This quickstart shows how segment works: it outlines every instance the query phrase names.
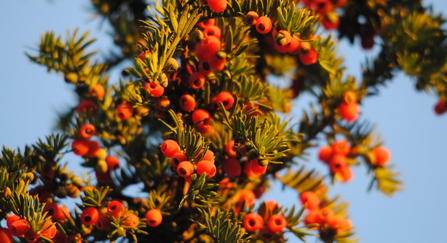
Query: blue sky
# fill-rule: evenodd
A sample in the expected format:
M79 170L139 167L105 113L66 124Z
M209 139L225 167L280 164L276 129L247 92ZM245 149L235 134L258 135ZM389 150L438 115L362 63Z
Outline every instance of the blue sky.
M417 92L414 87L414 81L398 72L396 78L385 87L380 88L380 95L364 100L361 109L361 119L367 119L373 123L385 142L384 146L392 152L392 160L405 183L405 190L390 198L384 196L376 190L365 192L371 178L366 176L366 169L361 166L354 169L354 180L350 183L337 185L332 193L342 193L344 199L350 202L350 216L356 227L357 235L363 243L428 242L435 243L444 242L445 220L447 216L447 175L447 115L437 117L432 110L437 100L436 95ZM56 117L56 111L62 111L75 103L73 92L74 87L66 84L61 76L54 74L48 74L44 68L30 62L23 52L32 50L27 47L35 47L42 33L51 29L58 35L65 35L68 29L73 30L79 26L81 32L92 30L91 37L100 37L107 32L88 12L88 1L84 0L77 1L59 0L50 1L38 0L15 0L0 3L0 30L2 34L0 38L0 111L0 144L14 148L33 143L51 133ZM339 53L345 57L349 74L359 77L361 64L372 52L361 51L358 41L354 47L344 43L339 47ZM299 202L295 193L282 193L276 188L264 198L274 198L278 201L287 205ZM447 14L447 2L443 0L429 1L434 4L434 12ZM105 37L95 43L92 49L104 50L113 43L111 38ZM300 109L306 107L308 100L299 100L294 106ZM310 156L309 165L318 164L314 150ZM80 163L79 157L66 157L73 163ZM291 236L289 242L300 242ZM111 75L115 80L118 75Z

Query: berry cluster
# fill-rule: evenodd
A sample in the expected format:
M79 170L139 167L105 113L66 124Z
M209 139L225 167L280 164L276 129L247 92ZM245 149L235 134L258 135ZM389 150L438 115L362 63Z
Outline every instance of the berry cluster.
M321 207L324 202L319 198L319 194L312 191L306 191L300 194L300 200L303 206L308 210L304 223L309 227L313 227L316 225L319 231L322 238L328 237L332 238L336 235L347 231L352 228L352 224L349 219L335 213L333 209L327 206Z
M326 30L330 30L337 29L339 25L340 19L336 12L335 13L336 9L342 7L346 4L347 0L302 0L303 4L308 8L312 10L317 13L320 17L320 23L324 26Z
M262 204L262 206L258 209L258 213L249 213L244 216L242 224L246 231L253 233L259 231L260 236L265 240L272 240L275 236L275 234L281 234L288 224L287 220L285 216L279 213L279 207L273 199Z
M319 155L320 160L328 165L333 176L343 182L346 182L351 180L353 176L352 171L348 163L348 156L351 152L351 148L348 142L344 140L340 140L342 141L337 141L330 145L320 148Z
M12 214L7 216L7 227L9 232L4 229L2 229L0 236L3 237L1 242L8 243L12 242L12 236L20 237L25 238L27 242L37 242L41 238L52 240L55 236L57 231L55 224L50 219L46 219L39 222L37 226L40 230L35 231L31 227L30 222L29 222L18 215Z

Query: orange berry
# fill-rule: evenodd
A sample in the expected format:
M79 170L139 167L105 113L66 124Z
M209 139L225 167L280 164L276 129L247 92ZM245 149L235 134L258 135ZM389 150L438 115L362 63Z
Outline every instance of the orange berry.
M217 26L206 26L203 31L204 35L205 38L209 36L213 36L220 39L221 37L221 29Z
M262 174L263 173L258 173L254 172L251 168L250 162L246 162L248 163L245 163L244 168L244 173L248 176L246 177L252 178L256 178L261 176Z
M42 232L41 232L40 236L43 237L47 238L52 239L55 237L57 230L57 229L54 223L50 220L46 222L42 229L44 231Z
M160 210L158 209L152 209L148 211L147 210L146 216L145 214L147 224L151 227L156 227L160 225L162 221L162 217L163 217Z
M30 229L30 227L27 222L23 219L19 219L12 222L9 228L10 233L14 236L22 237L22 235L26 234Z
M221 40L214 36L209 36L203 40L198 46L198 49L195 51L198 53L196 53L200 61L205 61L212 57L215 53L221 49Z
M203 109L197 109L192 113L191 117L193 124L197 124L197 126L210 125L211 123L211 116L208 111L207 111Z
M346 167L341 169L341 171L339 171L337 176L335 177L337 178L341 181L344 182L348 182L352 180L353 178L353 173L350 167L348 166Z
M0 242L5 243L12 243L14 242L12 236L10 232L7 228L1 228L0 226Z
M284 229L283 228L287 226L287 222L286 218L282 215L278 214L275 214L270 217L267 223L267 227L268 227L270 231L275 233L280 232Z
M74 139L71 146L74 154L81 156L83 156L87 154L89 150L89 141L83 138L78 138Z
M234 103L234 98L232 94L230 92L226 91L221 91L216 97L216 105L219 109L218 103L221 102L225 108L225 109L230 110Z
M107 213L115 218L119 218L123 215L125 211L125 207L124 206L120 201L114 200L109 203L107 207Z
M195 101L194 97L188 94L185 94L180 97L179 102L180 108L185 111L190 112L194 110L196 105L196 101Z
M267 168L267 165L263 166L259 165L259 163L258 159L254 159L249 162L250 163L250 167L253 172L258 174L262 174L266 172Z
M172 162L171 163L175 171L177 168L178 164L184 161L187 161L188 159L187 155L183 153L179 152L177 153L175 153L172 158Z
M333 154L333 150L331 146L327 145L320 148L319 153L319 160L325 163L329 163L330 160Z
M184 162L180 162L177 167L177 173L180 175L178 176L184 177L191 176L194 172L194 165L189 161L182 161Z
M96 99L97 100L102 100L105 94L105 90L103 86L101 84L97 84L93 86L89 89L90 95L91 97Z
M244 20L247 25L256 25L257 19L258 21L259 15L256 13L258 12L250 11L245 15Z
M359 113L359 104L357 103L349 103L351 104L344 103L340 103L339 108L340 115L342 118L343 119L349 122L353 122L353 121L357 120Z
M118 157L109 155L109 156L106 157L105 162L106 160L108 170L113 171L119 168L120 166L119 158Z
M81 215L81 221L83 224L88 226L93 225L96 223L99 217L99 213L97 209L94 207L89 207L84 209Z
M211 178L216 174L216 168L215 164L211 161L207 160L203 160L197 163L197 174L200 176L205 173Z
M383 166L389 162L391 155L390 151L387 149L383 147L375 147L372 152L375 156L376 160L375 159L375 164L379 166Z
M17 215L13 214L9 215L7 215L6 219L7 227L10 228L13 222L18 220L22 218L21 217Z
M188 80L189 87L193 89L198 89L202 88L205 83L205 76L199 72L196 72L192 74Z
M332 209L327 207L321 208L318 212L319 219L322 224L323 224L327 223L331 221L335 215Z
M226 9L227 5L227 1L225 0L207 0L208 5L210 8L212 10L217 13L219 13Z
M157 98L162 96L164 92L164 87L158 83L146 83L144 87L144 90L151 96L155 98Z
M180 147L178 143L175 140L169 139L163 142L160 148L161 152L167 157L172 158L176 153L180 152Z
M332 148L333 154L338 154L347 156L350 152L351 149L349 144L347 141L343 140L338 140L340 141L336 141L332 144Z
M331 159L329 163L330 169L333 174L339 173L340 172L345 168L348 166L347 157L344 155L339 154L335 154Z
M250 213L246 215L243 220L243 226L247 231L252 232L253 232L263 227L264 222L263 217L256 213Z
M310 210L314 210L319 208L320 201L317 195L312 191L307 191L300 194L300 200L303 206L306 205L306 209Z
M215 19L213 18L209 19L208 19L201 22L197 24L200 27L204 29L209 26L214 26L215 24Z
M302 63L307 66L308 65L315 64L318 60L318 54L315 50L311 49L309 49L301 48L299 54L299 58Z
M232 141L227 142L225 146L225 152L226 152L228 156L232 157L236 157L237 156L236 151L234 145L234 140L230 140Z
M272 28L272 23L270 18L266 16L260 16L256 22L256 30L261 34L266 34L270 32Z
M86 155L91 158L95 158L99 157L101 151L101 147L98 141L90 140L88 141L89 145L89 149L87 154Z
M87 139L95 135L96 131L95 126L92 124L85 124L80 127L79 132L80 137L83 138Z
M133 108L131 103L124 101L117 106L116 111L117 116L122 120L127 120L131 117L132 117L134 109Z
M319 215L319 209L315 209L315 210L310 211L306 216L304 220L304 224L306 225L313 224L321 224L321 221Z

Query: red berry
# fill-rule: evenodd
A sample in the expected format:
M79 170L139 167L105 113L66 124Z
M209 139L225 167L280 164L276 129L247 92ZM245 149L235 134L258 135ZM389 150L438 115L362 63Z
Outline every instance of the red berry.
M342 170L348 166L347 159L348 158L344 155L339 154L335 154L331 159L329 163L330 168L331 172L335 174L341 172Z
M209 26L214 26L215 24L215 20L214 18L210 18L212 19L205 20L197 24L200 27L204 29L205 28Z
M211 161L207 160L203 160L197 163L197 174L200 176L205 173L210 177L207 178L212 178L216 173L216 168L215 164Z
M254 172L251 168L250 162L246 162L248 163L245 163L244 168L244 173L248 176L246 177L252 178L256 178L261 176L262 174L263 173L258 173Z
M256 30L261 34L266 34L270 32L272 28L272 23L270 18L266 16L260 16L256 22Z
M212 56L207 60L202 61L199 63L198 70L201 74L205 76L209 76L215 69L213 69L209 62L209 60L214 56Z
M191 117L193 124L197 124L197 126L210 125L211 123L211 116L208 111L207 111L203 109L197 109L192 113Z
M131 103L127 102L123 101L125 102L123 102L117 106L116 111L117 116L122 120L127 120L131 117L132 117L134 109L133 108Z
M100 215L95 225L99 230L108 230L110 229L112 225L111 224L111 219L106 215Z
M44 231L42 232L41 232L40 236L43 237L47 238L52 239L55 237L57 230L57 229L54 223L50 220L46 222L42 229Z
M90 114L94 116L95 116L97 112L97 108L94 102L93 102L89 100L84 100L86 101L82 101L78 106L76 110L81 115L85 115L83 116Z
M180 147L178 143L174 140L168 139L163 142L160 148L162 153L167 157L172 158L176 153L180 152Z
M7 215L6 219L7 227L10 228L13 222L18 220L22 218L21 217L17 215L13 214L9 215Z
M270 217L267 223L268 228L270 231L275 233L280 232L284 229L283 228L287 226L287 221L285 217L283 215L275 214Z
M80 137L83 138L87 139L95 135L96 131L95 126L92 124L85 124L80 127L79 132Z
M225 152L226 152L228 156L232 157L236 157L237 156L236 151L234 145L234 140L230 140L232 141L227 142L225 148Z
M319 207L319 199L317 195L312 191L307 191L302 193L301 192L300 199L301 202L303 206L304 205L306 204L306 209L312 210L320 208Z
M194 173L194 165L189 161L182 161L184 162L180 162L177 167L177 172L181 177L185 177L190 176Z
M343 119L349 122L351 122L357 120L359 112L359 104L357 103L352 103L348 104L343 102L344 103L340 103L339 108L340 115L342 118Z
M390 151L388 149L381 147L377 147L372 150L375 157L375 164L379 166L383 166L389 162L391 155Z
M146 83L144 87L144 90L151 96L155 98L157 98L162 96L164 92L164 87L158 83Z
M204 35L205 38L209 36L213 36L220 39L221 37L221 29L217 26L206 26L203 31Z
M217 104L220 102L222 103L225 108L225 109L230 110L234 103L234 98L232 94L230 92L226 91L221 91L216 97L216 105L217 105L219 109L221 107Z
M299 58L301 62L305 65L309 65L314 64L318 61L318 54L315 50L311 49L309 49L301 48L299 54Z
M180 97L179 102L180 108L185 111L190 112L194 110L196 105L196 101L195 101L194 97L188 94L185 94Z
M326 207L319 209L318 214L319 220L322 224L327 223L331 221L335 215L332 209L327 207Z
M31 230L28 230L24 236L27 242L37 242L37 241L39 238L40 237L34 230L30 229Z
M337 141L332 144L332 148L333 154L339 154L347 156L350 152L351 149L349 144L347 141L343 140L338 140L340 141Z
M12 243L14 242L12 236L10 232L7 228L1 228L0 226L0 242L5 243Z
M93 140L89 140L88 142L89 146L89 149L86 155L91 158L95 158L99 157L101 151L101 147L99 143L99 142Z
M341 181L343 182L347 182L351 181L353 177L353 173L350 167L348 166L344 168L338 173L338 174L337 178Z
M212 10L217 13L219 13L226 9L227 5L227 1L225 0L207 0L208 5L210 8Z
M177 169L177 167L181 162L189 160L188 159L188 158L185 153L177 152L179 153L175 153L172 158L172 165L175 170Z
M192 74L188 80L189 87L193 89L198 89L202 88L205 83L205 77L202 73L198 72L196 72Z
M258 159L254 159L249 162L250 163L250 167L253 172L258 174L262 174L266 172L267 168L267 165L263 166L259 165L259 163Z
M10 233L14 236L22 237L25 234L30 230L30 227L27 222L23 219L18 219L11 223L10 227L9 228Z
M89 141L83 138L78 138L74 139L71 146L74 154L81 156L83 156L87 154L89 150Z
M109 155L110 156L107 156L105 160L107 164L108 168L108 170L113 171L119 168L120 167L120 163L118 157Z
M201 61L205 61L210 59L209 58L213 56L218 51L221 49L221 40L214 36L210 36L206 38L198 45L199 47L199 51L197 55Z
M94 207L89 207L84 209L81 215L81 221L83 224L88 226L93 225L96 223L99 217L99 213L97 209Z
M243 226L247 231L252 232L253 232L263 227L264 222L263 217L256 213L250 213L246 215L243 220Z
M436 114L438 115L445 114L443 113L447 112L447 106L446 101L442 100L438 100L440 101L435 105L434 109Z
M231 157L229 158L224 160L223 163L223 169L227 176L231 177L235 177L240 175L242 170L241 165L239 161L240 160L235 157Z
M259 15L256 13L258 12L250 11L245 15L244 21L245 20L246 25L256 25L257 19L258 21Z
M105 94L105 90L103 86L101 84L97 84L93 86L89 89L90 95L91 97L96 99L97 100L102 100Z
M156 227L160 225L162 221L162 215L160 210L158 209L151 209L145 214L147 224L151 227Z
M329 146L324 146L320 148L319 153L319 160L325 163L329 163L330 160L333 154L333 150L331 146L327 145Z
M114 200L109 203L107 209L107 213L115 218L119 218L123 215L125 211L125 207L124 206L120 201Z

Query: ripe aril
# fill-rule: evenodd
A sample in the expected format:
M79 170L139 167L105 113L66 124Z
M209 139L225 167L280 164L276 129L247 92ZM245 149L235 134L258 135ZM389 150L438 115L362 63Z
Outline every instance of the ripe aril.
M190 112L194 110L196 105L196 102L194 97L188 94L185 94L180 97L179 102L180 108L185 111Z
M95 116L97 113L97 108L94 102L93 102L89 100L85 100L80 103L76 109L77 112L81 115L88 116L86 115L91 115Z
M139 224L140 220L138 216L130 213L127 213L122 216L123 225L125 226L132 227L137 227Z
M243 220L243 226L247 231L252 232L259 230L264 224L264 222L263 217L256 213L250 213L246 215Z
M120 167L120 163L118 157L109 155L110 156L107 156L105 160L107 164L108 170L114 171L115 170L119 168Z
M83 224L88 226L93 225L96 223L99 217L99 213L97 209L94 207L87 207L89 208L85 208L81 214L81 221Z
M96 129L94 125L92 124L85 124L80 127L79 132L80 137L83 138L87 139L91 137L96 134Z
M131 117L132 117L134 109L133 110L133 106L131 103L124 101L117 106L116 111L117 116L122 120L127 120Z
M278 214L275 214L270 217L267 223L267 227L268 227L270 231L275 233L280 232L284 229L283 228L287 226L287 222L286 218L282 215Z
M162 221L163 216L162 215L160 210L158 209L152 209L148 211L147 210L146 216L145 214L147 224L151 227L156 227L160 225Z
M383 166L387 164L389 162L391 155L391 154L389 150L383 147L376 147L372 151L376 159L375 160L375 164L379 166Z
M329 163L330 160L333 154L333 151L332 146L327 145L320 148L319 153L319 160L325 163Z
M256 25L257 19L258 21L259 15L256 13L258 12L250 11L245 15L244 20L247 25Z
M180 147L178 143L175 140L169 139L163 142L160 148L162 153L167 157L173 157L176 153L180 152Z
M208 26L203 29L204 36L205 38L211 36L213 36L220 39L221 37L221 29L217 26Z
M203 109L198 109L194 111L193 112L191 116L192 122L194 125L197 124L197 126L208 125L212 124L211 123L211 116L208 111L207 111Z
M97 229L102 230L108 230L110 229L112 225L111 224L111 219L106 215L100 215L95 225Z
M210 19L205 20L197 24L200 27L204 29L209 26L214 26L215 24L215 20L214 18L210 18Z
M217 13L219 13L226 9L227 5L227 1L225 0L207 0L208 5L210 8L212 10Z
M266 16L260 16L256 22L256 30L261 34L266 34L270 32L272 28L272 22L270 18Z
M300 200L303 206L306 205L306 209L310 210L314 210L319 208L320 201L317 195L312 191L307 191L300 194Z
M199 162L198 162L196 166L197 166L197 175L201 176L201 175L205 173L210 177L207 178L212 178L216 173L216 168L215 164L211 161L207 160L203 160Z
M177 167L177 173L180 175L178 176L184 177L191 176L194 172L194 165L189 161L182 161L184 162L180 162Z
M301 62L305 65L310 65L315 64L318 60L318 54L315 50L311 49L307 49L301 48L299 54L299 58Z
M348 104L343 102L339 104L339 110L341 118L349 122L352 122L357 120L359 113L359 104L357 103L352 103Z
M216 100L215 100L217 108L220 108L219 103L220 102L222 103L226 110L227 108L227 110L231 109L234 103L234 98L232 94L230 92L226 91L222 91L216 96Z
M347 156L350 153L351 149L350 145L349 144L346 140L338 140L340 141L336 141L332 144L332 148L333 154L339 154Z
M206 79L204 75L203 74L199 72L196 72L192 74L188 80L189 87L193 89L198 89L202 88L205 83Z
M331 172L335 174L340 172L345 168L348 166L347 157L344 155L339 154L335 154L331 159L329 163L330 168Z
M115 218L119 218L123 215L125 211L125 207L124 206L120 201L114 200L109 203L107 207L107 213Z
M162 86L158 83L145 83L144 90L151 96L155 98L161 97L163 95L164 91L164 87Z

